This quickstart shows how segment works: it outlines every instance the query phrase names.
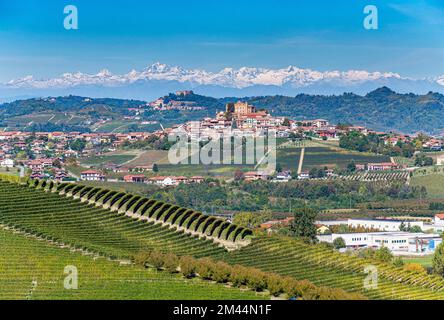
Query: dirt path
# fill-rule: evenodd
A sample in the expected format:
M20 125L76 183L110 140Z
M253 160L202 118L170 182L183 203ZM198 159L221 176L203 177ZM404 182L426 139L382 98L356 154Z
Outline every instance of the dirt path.
M298 170L298 174L299 176L302 172L303 165L305 154L305 148L302 148L301 151L299 163Z

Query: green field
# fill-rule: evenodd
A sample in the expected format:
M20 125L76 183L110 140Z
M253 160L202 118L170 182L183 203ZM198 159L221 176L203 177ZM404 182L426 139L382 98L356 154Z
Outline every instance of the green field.
M427 256L419 257L404 257L403 260L406 263L416 263L421 265L425 267L425 268L429 268L433 266L433 256L431 255Z
M75 175L79 177L80 177L81 172L84 171L88 170L88 168L77 165L73 165L75 166L65 166L65 169Z
M126 154L103 154L105 155L96 156L92 156L81 160L81 164L83 165L92 166L99 166L103 165L107 163L113 163L117 165L120 165L124 163L128 162L132 160L136 157L136 155Z
M309 170L314 167L326 167L333 168L335 167L344 168L352 161L359 164L364 164L372 162L390 162L390 158L386 156L375 155L362 153L352 152L340 149L336 147L307 147L305 150L305 155L303 167L303 170ZM279 149L277 153L277 163L281 164L283 168L296 172L299 164L301 152L302 148L287 148L283 149Z
M185 279L179 276L150 269L145 269L132 265L121 265L117 262L113 262L101 257L85 256L78 252L72 252L68 249L54 246L41 241L0 229L1 248L0 253L0 300L41 300L46 299L69 300L78 299L98 300L107 299L130 300L143 300L182 299L186 300L217 299L265 299L267 295L260 295L250 291L245 291L203 281L199 279ZM66 275L64 271L66 266L73 266L77 268L78 274L78 290L65 290L64 283Z
M422 176L416 175L410 179L410 186L416 186L420 187L424 186L427 190L428 196L429 198L434 199L444 198L444 174L430 174Z
M149 166L155 164L153 163L160 164L169 164L168 155L168 151L162 150L149 150L145 151L141 150L137 150L138 154L137 157L128 163L129 166Z
M10 118L6 121L9 127L19 126L22 127L26 127L32 124L44 124L49 122L57 124L78 125L87 120L88 116L77 116L65 113L59 112L55 112L51 113L36 113L19 116L13 117Z
M20 172L20 169L18 168L8 168L0 167L0 174L6 174L10 175L19 176Z
M218 178L225 179L233 178L234 174L237 170L246 171L251 171L255 169L253 165L192 165L182 165L158 165L159 170L158 174L161 175L188 176L188 177L195 176L202 176Z

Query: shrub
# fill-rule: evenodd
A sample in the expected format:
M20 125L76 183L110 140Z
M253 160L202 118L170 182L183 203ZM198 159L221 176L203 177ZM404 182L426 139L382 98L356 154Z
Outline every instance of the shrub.
M176 255L172 253L167 253L169 254L165 254L163 258L164 262L164 266L165 270L171 273L173 273L177 272L177 269L179 265L179 259Z
M179 264L180 262L180 271L184 277L185 276L187 278L191 278L195 276L196 270L196 263L195 259L189 256L182 256L180 259Z
M284 285L282 277L273 273L269 274L268 274L266 278L267 288L273 296L279 296L284 290Z
M315 296L315 300L347 300L347 294L345 291L338 289L333 289L326 287L320 287L315 290L314 291Z
M209 280L213 279L213 274L215 269L216 269L214 261L210 258L202 258L197 261L196 271L199 275L201 278Z
M262 271L259 270L254 268L250 268L249 271L247 278L247 285L251 288L256 291L261 291L265 289L266 288L266 284L265 275Z
M388 263L392 261L393 260L393 256L389 249L386 247L381 247L381 248L376 250L375 253L375 259L376 259L382 262L386 262Z
M148 263L155 268L159 270L161 270L164 265L164 256L162 253L155 251L154 251L150 253Z
M433 261L433 268L434 272L442 276L444 276L444 242L442 242L436 249L434 254Z
M290 297L294 297L296 298L301 297L305 297L309 292L313 292L316 288L316 286L312 283L310 281L306 280L299 281L291 277L286 277L283 279L284 287L284 292Z
M402 260L403 259L398 257L393 260L393 265L396 267L403 267L404 265L404 261Z
M220 283L224 283L228 281L230 277L231 273L231 269L232 269L227 263L219 261L214 265L215 267L213 270L213 278L216 282Z
M427 273L426 269L421 265L416 263L408 263L404 265L403 269L407 271L411 271L416 273L425 274Z
M334 248L338 250L346 247L346 245L345 240L341 237L336 238L333 242Z
M235 287L239 287L247 284L248 272L248 268L245 267L240 265L236 265L232 267L230 276L229 280Z

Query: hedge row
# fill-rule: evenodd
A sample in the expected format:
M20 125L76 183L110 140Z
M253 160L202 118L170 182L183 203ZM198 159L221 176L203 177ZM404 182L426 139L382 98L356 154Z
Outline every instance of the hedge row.
M366 296L356 293L349 293L341 289L336 289L325 287L319 287L307 280L297 280L292 277L286 277L273 273L267 273L255 268L238 265L233 266L224 262L205 257L206 258L196 259L190 256L185 256L179 257L171 253L164 253L156 251L145 251L137 254L133 259L136 264L146 268L151 267L173 273L179 272L186 278L200 277L204 280L214 281L218 283L223 283L230 284L235 287L246 287L259 292L269 290L270 294L277 297L284 295L288 298L293 298L305 300L367 300Z

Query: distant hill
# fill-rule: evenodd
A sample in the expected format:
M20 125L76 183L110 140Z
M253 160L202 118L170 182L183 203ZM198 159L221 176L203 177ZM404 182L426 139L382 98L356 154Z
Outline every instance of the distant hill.
M295 97L277 96L258 97L243 99L260 108L265 108L277 115L300 119L315 118L324 118L329 120L333 123L350 123L358 125L363 125L369 128L380 131L396 131L406 133L423 132L437 134L444 132L444 95L431 92L425 95L405 94L399 94L386 87L382 87L363 96L347 93L337 96L308 95L302 94Z
M70 96L51 98L35 98L23 100L18 100L0 105L0 113L9 116L17 116L39 112L80 112L82 113L91 111L104 112L118 112L126 108L134 108L146 103L144 101L136 100L130 100L106 98L98 98L94 99L70 95Z
M432 92L422 95L397 93L387 87L382 87L363 96L350 93L345 93L341 95L314 95L302 94L292 97L279 95L273 96L262 96L238 98L234 97L216 98L195 94L191 94L186 96L170 94L163 97L168 100L193 102L197 106L202 106L203 110L178 110L160 111L149 109L146 101L104 98L88 98L77 96L71 96L52 98L19 100L9 103L0 104L0 125L5 123L20 128L23 124L24 118L35 126L35 119L28 120L29 115L39 115L45 113L62 113L69 116L70 120L64 124L83 126L87 127L94 124L98 119L106 118L115 121L126 121L124 117L130 115L128 109L142 106L146 109L145 113L141 116L142 120L153 120L160 121L165 125L176 124L215 115L216 111L222 111L226 103L241 100L246 101L258 107L268 109L274 116L283 116L294 119L326 118L333 123L351 123L357 125L362 125L378 131L395 131L405 133L423 132L431 134L440 134L444 132L444 95ZM65 123L58 117L49 117L48 122L57 120L58 125ZM73 117L84 118L74 123ZM132 129L144 130L143 127L133 127Z

